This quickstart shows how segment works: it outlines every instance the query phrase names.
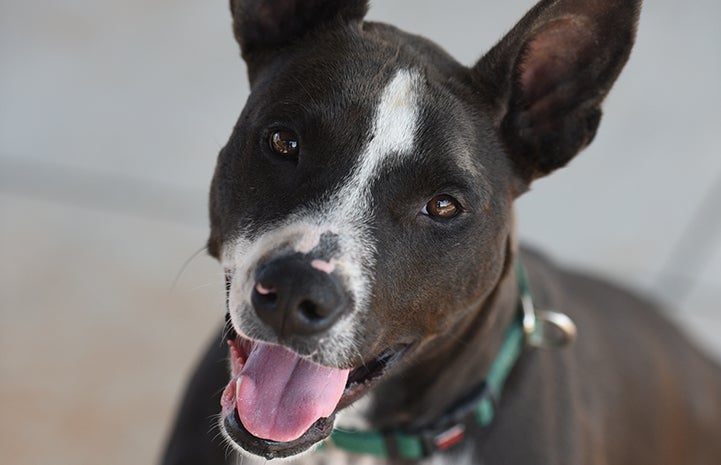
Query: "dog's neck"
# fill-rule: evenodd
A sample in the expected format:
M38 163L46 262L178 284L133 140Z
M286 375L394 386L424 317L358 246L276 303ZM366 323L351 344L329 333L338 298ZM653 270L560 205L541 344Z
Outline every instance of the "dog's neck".
M510 237L504 269L495 289L475 311L469 312L469 316L450 331L430 342L424 351L426 355L416 360L389 383L379 386L373 396L367 414L369 424L376 428L416 428L431 425L461 398L483 383L498 353L507 329L517 314L519 294L515 268L513 264L517 256L517 250Z

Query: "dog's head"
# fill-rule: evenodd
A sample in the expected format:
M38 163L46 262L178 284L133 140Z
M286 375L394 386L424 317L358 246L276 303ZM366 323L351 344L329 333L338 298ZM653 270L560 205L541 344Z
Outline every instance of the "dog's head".
M268 457L288 456L305 450L331 433L335 413L358 398L428 346L427 342L471 318L493 292L508 267L513 201L535 179L561 167L592 140L601 118L600 104L627 59L633 40L639 4L628 0L543 0L500 42L473 67L461 66L433 43L386 25L363 22L366 0L232 0L234 31L248 66L252 92L227 144L221 151L211 189L209 251L223 263L227 278L231 380L223 396L224 428L229 437L247 451Z

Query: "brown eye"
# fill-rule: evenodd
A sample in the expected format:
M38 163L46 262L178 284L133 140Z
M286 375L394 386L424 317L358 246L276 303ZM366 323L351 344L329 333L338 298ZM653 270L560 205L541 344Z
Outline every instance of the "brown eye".
M280 130L275 130L270 134L269 141L269 145L272 151L278 155L294 157L298 155L299 147L299 143L297 135L293 131L285 129L278 129Z
M457 216L461 209L457 200L449 195L443 194L434 197L429 201L423 209L422 213L434 218L445 219L449 219Z

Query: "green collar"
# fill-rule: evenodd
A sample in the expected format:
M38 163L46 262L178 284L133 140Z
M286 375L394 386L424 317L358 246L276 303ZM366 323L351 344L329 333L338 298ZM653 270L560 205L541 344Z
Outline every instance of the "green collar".
M504 385L511 371L524 349L529 335L528 331L536 328L535 321L531 321L534 313L531 296L524 267L517 261L517 278L520 292L519 317L515 318L506 333L497 357L491 367L484 383L471 395L461 400L431 427L413 431L392 430L388 431L354 431L335 429L329 437L321 444L322 448L339 448L355 454L363 454L384 457L395 457L410 460L420 459L428 456L437 451L445 450L460 442L469 428L484 428L492 423Z

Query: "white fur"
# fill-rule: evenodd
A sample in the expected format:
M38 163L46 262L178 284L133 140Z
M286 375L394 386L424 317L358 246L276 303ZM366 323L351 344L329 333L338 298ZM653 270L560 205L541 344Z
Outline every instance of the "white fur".
M413 153L419 109L419 77L417 73L409 70L399 70L384 90L375 114L371 140L360 156L359 161L348 183L344 185L335 198L340 204L338 211L345 218L363 218L371 212L370 189L373 181L383 173L383 168L388 168Z

